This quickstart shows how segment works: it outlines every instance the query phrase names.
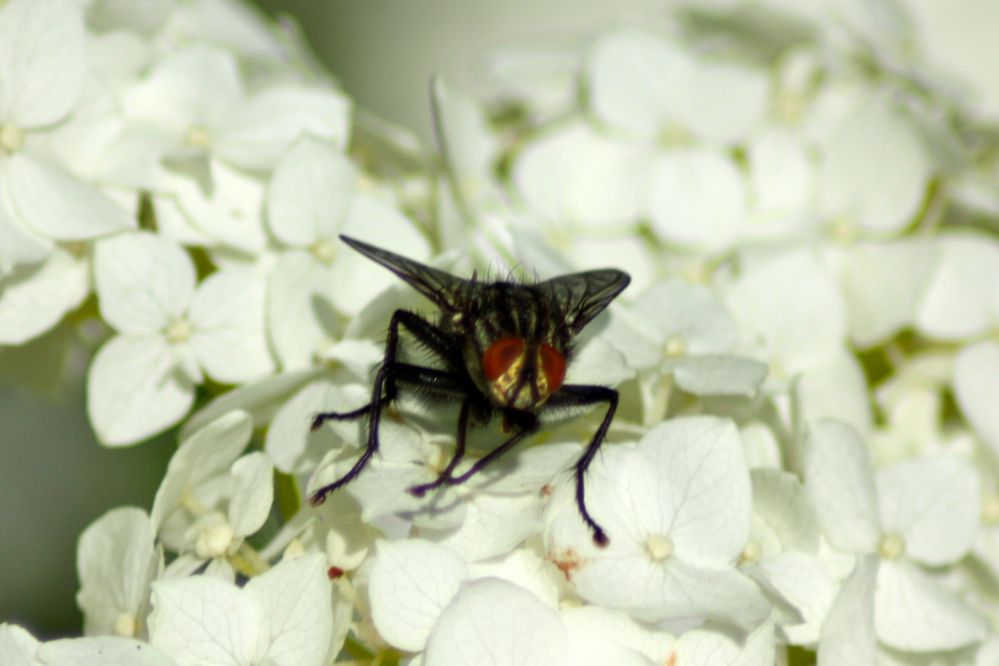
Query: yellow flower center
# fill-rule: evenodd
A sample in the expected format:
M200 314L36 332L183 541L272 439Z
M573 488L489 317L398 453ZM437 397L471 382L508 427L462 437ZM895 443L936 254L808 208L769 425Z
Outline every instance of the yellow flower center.
M24 138L24 133L22 129L16 126L9 124L0 124L0 148L3 152L12 153L16 151L22 146Z
M671 556L674 551L674 544L668 536L655 534L648 537L646 544L646 549L650 557L655 561L661 561Z
M167 328L165 332L168 341L172 344L178 344L187 341L191 336L193 332L191 325L186 319L180 318L171 323Z
M905 554L906 546L904 539L899 534L886 534L882 537L878 545L878 552L884 559L893 560L898 558Z

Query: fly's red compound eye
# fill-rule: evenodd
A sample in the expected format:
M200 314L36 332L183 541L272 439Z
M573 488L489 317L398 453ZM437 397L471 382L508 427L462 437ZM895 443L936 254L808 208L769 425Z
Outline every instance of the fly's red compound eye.
M482 359L483 369L486 377L489 381L493 381L505 374L514 363L521 358L524 352L524 341L519 338L502 338L491 344L484 353Z
M538 354L540 369L546 381L547 393L551 394L558 390L564 382L566 367L566 360L564 355L552 346L542 343L539 348Z

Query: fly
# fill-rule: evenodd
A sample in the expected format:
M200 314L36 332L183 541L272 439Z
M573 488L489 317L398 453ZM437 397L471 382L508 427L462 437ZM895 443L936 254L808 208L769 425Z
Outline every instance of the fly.
M405 309L396 310L390 319L384 357L374 378L370 403L350 412L326 412L315 415L311 429L316 430L326 421L368 418L367 443L361 456L342 478L317 490L309 499L314 506L322 503L327 495L355 479L379 448L379 426L382 410L396 399L402 386L433 400L460 403L454 454L436 480L408 489L417 498L436 488L462 484L540 429L542 414L569 408L606 405L604 418L574 468L576 506L598 545L607 545L608 537L586 508L584 485L586 471L606 436L618 404L619 392L607 386L564 384L566 371L573 355L575 338L631 281L625 272L607 269L568 274L531 285L508 281L480 282L475 277L464 279L343 235L344 243L391 271L437 305L440 314L432 320ZM465 455L468 426L485 424L498 414L509 437L459 475L454 472ZM441 367L425 367L399 361L400 329L404 329L435 358Z

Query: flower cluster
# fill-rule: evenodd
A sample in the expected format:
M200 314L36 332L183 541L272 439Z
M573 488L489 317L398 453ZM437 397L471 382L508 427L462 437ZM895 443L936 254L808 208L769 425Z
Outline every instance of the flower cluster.
M323 665L340 658L421 664L641 664L762 666L816 659L824 666L944 664L985 666L999 659L999 438L999 205L994 142L957 83L936 73L903 15L886 2L811 9L766 3L678 6L668 22L610 30L572 48L522 45L495 51L486 64L496 96L480 100L437 79L432 86L442 154L434 161L405 132L358 113L294 37L230 0L153 0L137 10L115 0L9 0L0 6L0 342L4 356L45 354L48 367L80 343L99 345L87 369L88 413L98 440L106 446L131 446L179 424L179 444L149 511L125 506L100 517L80 536L77 555L84 637L41 642L20 626L0 624L0 662L17 666L90 663ZM356 481L313 508L302 497L350 469L366 439L363 419L309 430L314 414L366 405L392 311L428 307L388 272L338 242L341 232L463 275L482 268L530 270L542 277L602 266L628 270L633 284L586 332L566 381L615 387L621 400L607 441L586 475L586 504L611 541L598 548L576 507L572 469L602 414L561 419L467 482L415 498L406 489L435 480L456 448L453 410L401 397L379 426L382 449ZM487 453L498 423L472 430L466 467Z

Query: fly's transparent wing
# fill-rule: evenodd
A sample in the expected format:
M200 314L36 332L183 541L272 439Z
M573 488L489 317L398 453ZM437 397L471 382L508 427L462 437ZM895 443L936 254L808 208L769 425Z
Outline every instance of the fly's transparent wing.
M630 276L621 271L613 269L603 269L578 273L556 277L541 283L539 287L548 291L559 305L566 325L573 334L577 333L609 305L612 300L630 284Z
M443 309L453 310L458 309L459 298L462 290L467 281L442 271L380 248L346 236L340 235L341 240L354 249L372 260L388 269Z

